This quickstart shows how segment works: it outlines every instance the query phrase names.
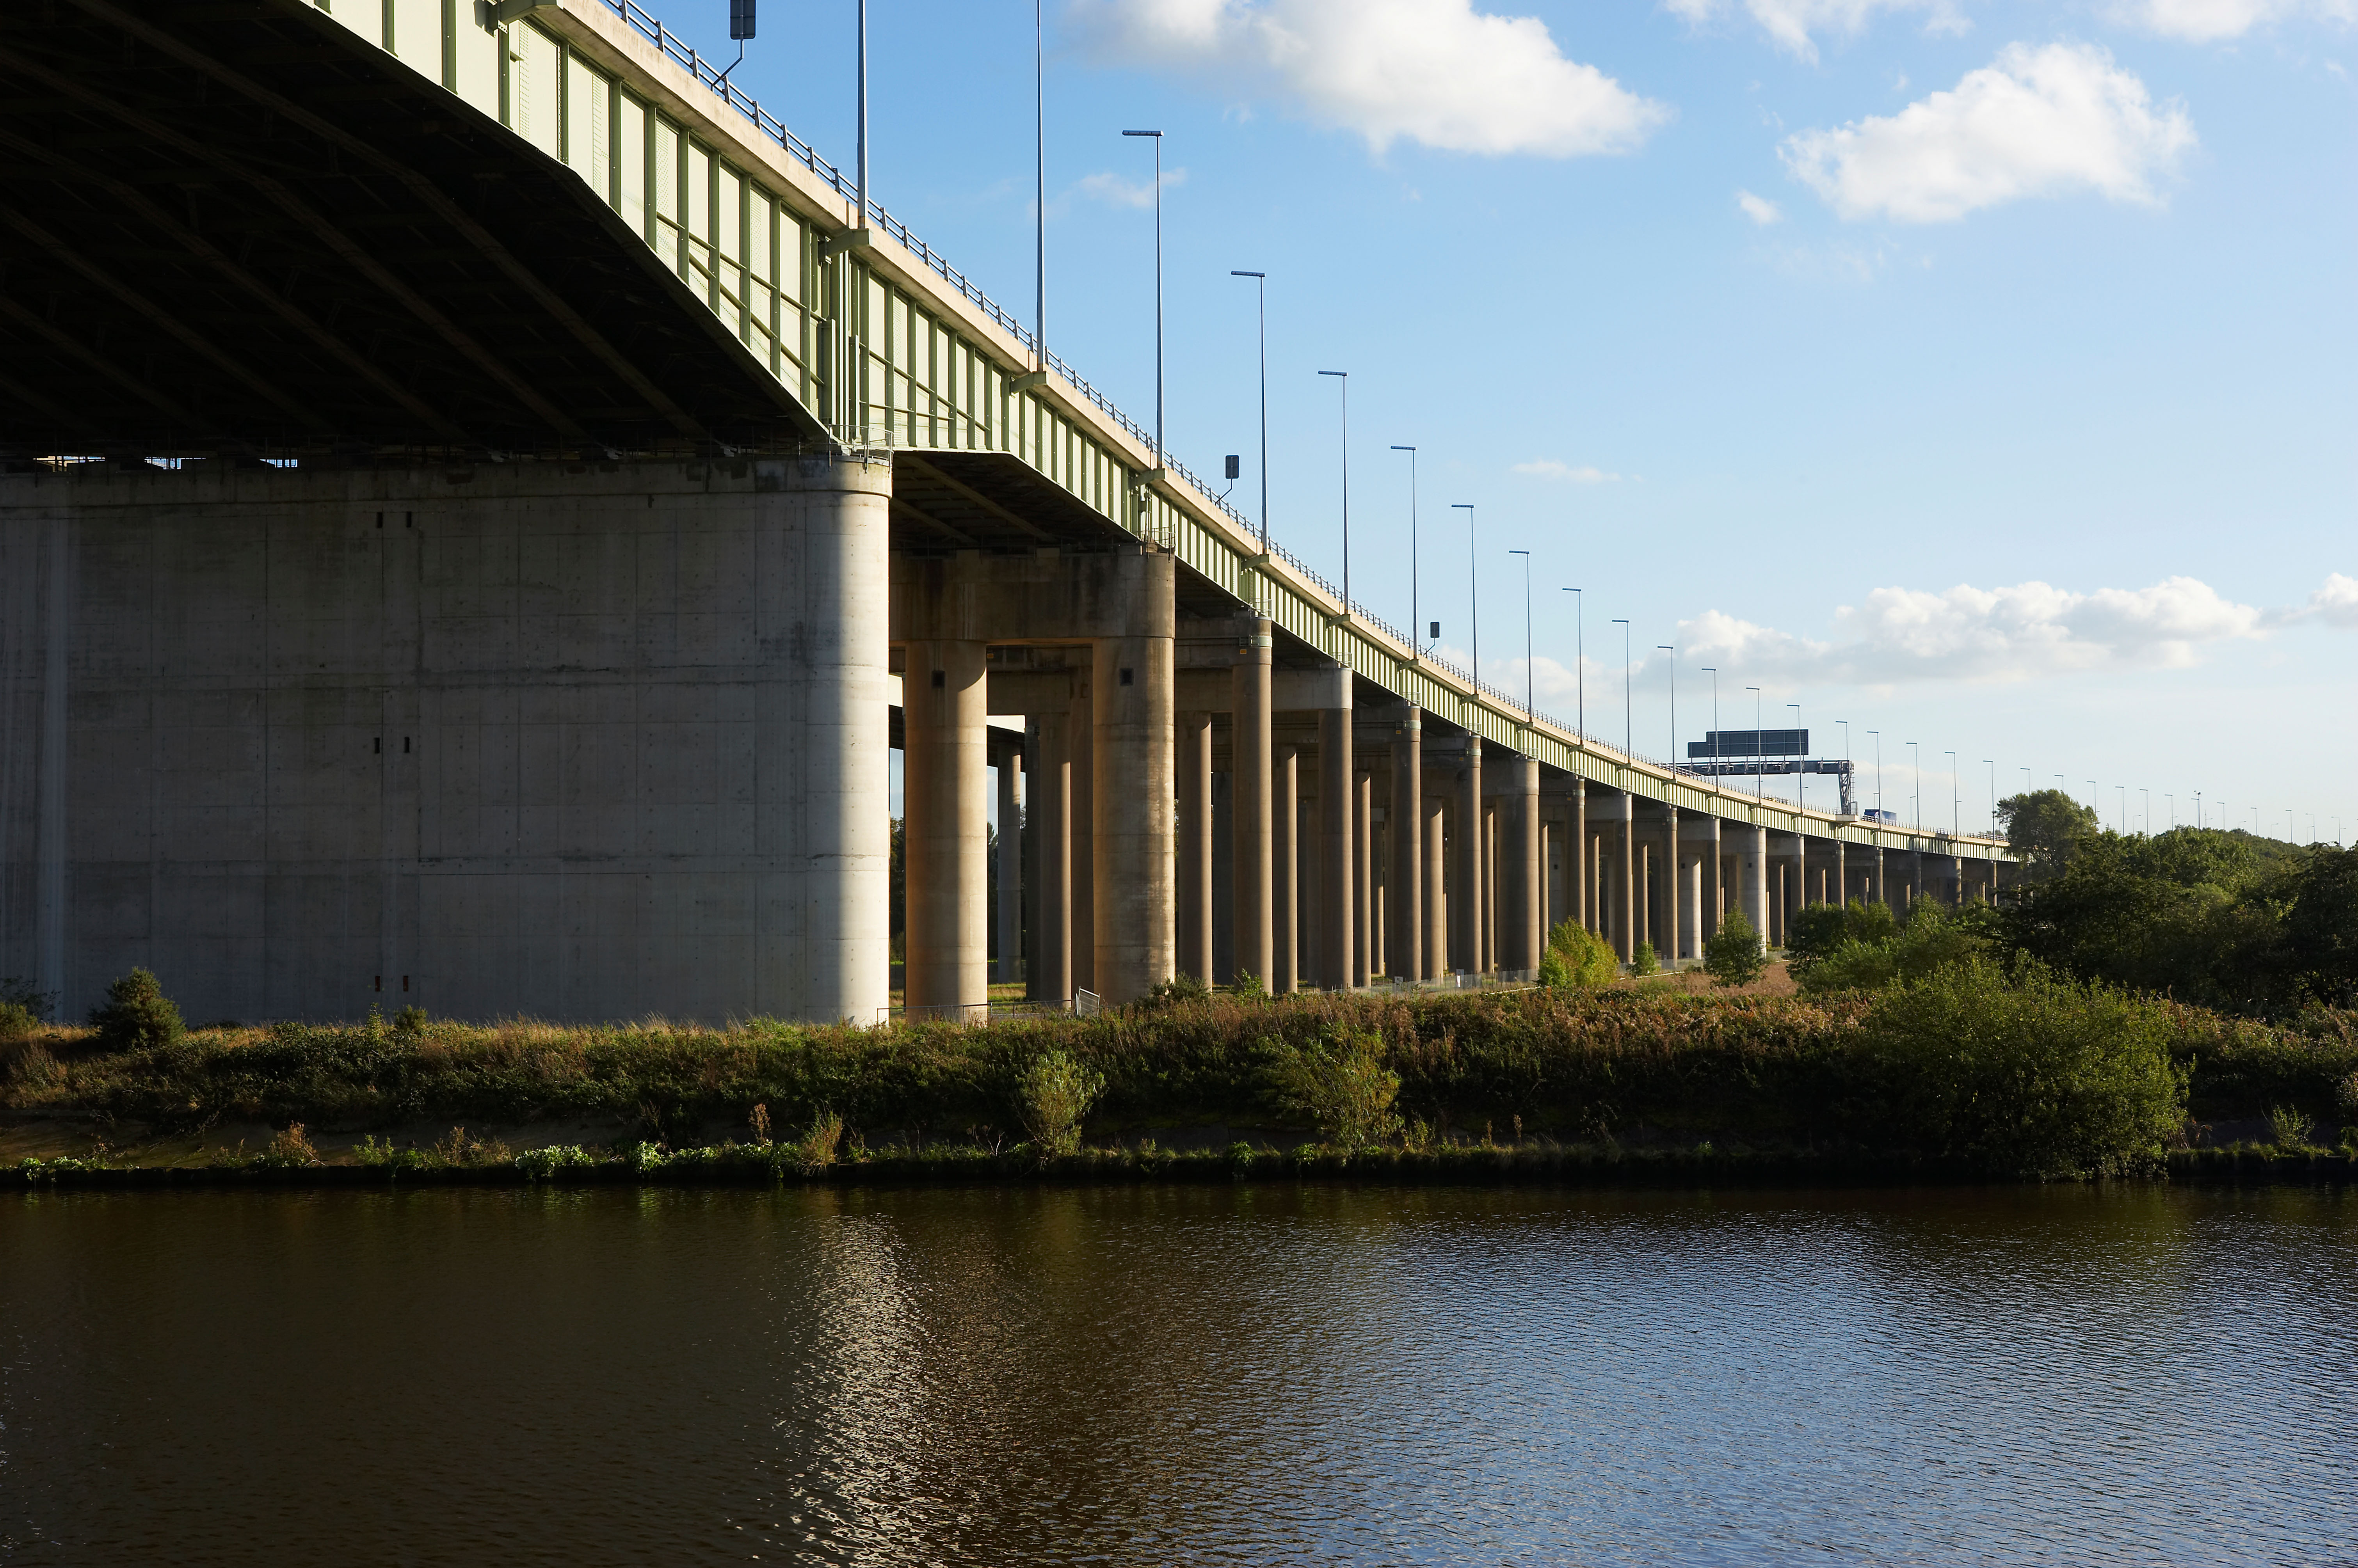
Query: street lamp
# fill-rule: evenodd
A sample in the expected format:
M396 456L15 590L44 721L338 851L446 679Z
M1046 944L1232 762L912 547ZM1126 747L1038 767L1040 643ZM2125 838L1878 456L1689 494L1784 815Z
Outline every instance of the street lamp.
M1035 339L1040 359L1039 369L1044 372L1048 362L1045 335L1044 189L1044 58L1042 0L1035 0Z
M1478 555L1476 550L1474 509L1473 503L1452 503L1452 509L1463 509L1468 511L1469 546L1469 614L1471 633L1472 676L1476 697L1478 702L1480 686L1478 673Z
M1961 836L1961 804L1959 784L1956 762L1956 753L1952 751L1947 751L1943 752L1951 762L1952 797L1952 835L1953 838Z
M1625 760L1634 760L1632 704L1631 699L1629 623L1627 620L1616 618L1611 623L1623 625L1625 633Z
M1337 378L1341 388L1341 452L1344 617L1347 622L1351 618L1350 566L1348 503L1347 394L1348 371L1321 371L1315 373L1322 376Z
M1725 785L1719 782L1722 777L1719 768L1722 746L1717 688L1717 667L1706 666L1702 669L1713 676L1713 708L1714 717L1711 734L1714 787L1714 791L1724 790Z
M1786 705L1793 713L1794 736L1797 748L1796 778L1796 809L1805 809L1805 761L1801 749L1801 705L1796 702Z
M1919 742L1911 741L1905 743L1910 748L1913 764L1914 792L1911 795L1911 827L1918 832L1921 832L1920 765L1920 750Z
M1507 553L1524 557L1526 571L1527 645L1526 661L1527 685L1527 713L1532 722L1536 722L1533 677L1531 597L1531 552L1527 550L1511 549Z
M1158 130L1125 130L1124 136L1152 138L1154 146L1154 193L1156 263L1156 408L1155 449L1156 465L1159 470L1165 465L1164 418L1163 264L1160 161L1162 132Z
M1411 458L1412 477L1411 507L1412 547L1412 612L1411 624L1412 663L1418 662L1422 624L1419 594L1419 562L1417 531L1417 449L1413 446L1392 445L1391 450L1407 452Z
M1756 697L1755 751L1757 759L1756 771L1756 798L1765 800L1765 760L1763 756L1760 690L1759 687L1746 687L1746 690L1752 692Z
M1996 806L1995 784L1995 760L1985 759L1985 762L1990 767L1989 784L1990 814L1989 818L1991 832L1995 835L1997 819Z
M1866 732L1876 740L1877 800L1877 819L1880 827L1884 815L1884 803L1882 792L1882 772L1880 759L1880 730L1871 730Z
M869 222L869 169L868 128L869 124L867 48L867 0L860 0L857 21L857 164L856 174L857 229L866 231Z
M1672 653L1673 658L1669 663L1671 733L1671 743L1668 762L1673 773L1679 770L1678 740L1675 704L1675 647L1671 645L1657 645L1660 650Z
M1270 554L1269 507L1268 418L1266 349L1266 300L1265 272L1232 270L1230 276L1256 279L1259 300L1259 338L1260 352L1261 538L1263 557Z
M1562 589L1575 595L1576 635L1575 665L1576 697L1576 727L1584 741L1587 740L1585 722L1585 597L1580 588L1566 588Z

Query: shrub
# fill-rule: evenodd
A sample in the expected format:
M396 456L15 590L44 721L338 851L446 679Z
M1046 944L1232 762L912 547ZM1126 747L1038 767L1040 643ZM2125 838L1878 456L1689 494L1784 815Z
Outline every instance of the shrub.
M1401 1080L1385 1063L1381 1037L1373 1031L1330 1025L1308 1046L1293 1049L1279 1048L1271 1074L1273 1097L1283 1109L1308 1116L1331 1142L1346 1148L1365 1147L1399 1132L1401 1121L1393 1109Z
M1088 1108L1104 1090L1104 1076L1076 1061L1063 1049L1051 1048L1033 1057L1016 1084L1019 1117L1033 1144L1044 1154L1070 1154L1077 1151L1081 1126Z
M1232 996L1240 1000L1265 1000L1268 993L1260 977L1249 970L1238 970L1235 975L1229 989Z
M1974 912L1952 916L1929 902L1919 902L1904 925L1869 919L1861 927L1871 932L1879 923L1884 934L1878 936L1844 935L1830 951L1810 961L1794 960L1790 967L1803 992L1813 995L1845 989L1880 989L1901 979L1916 979L1990 950L1986 919Z
M1650 941L1640 941L1634 951L1630 968L1632 974L1639 977L1651 976L1659 973L1660 968L1656 951Z
M427 1012L421 1006L410 1005L398 1010L392 1023L393 1032L397 1035L414 1038L423 1033L427 1022Z
M842 1117L831 1108L821 1108L802 1137L782 1147L781 1153L784 1161L807 1175L829 1168L836 1161L844 1130ZM644 1153L638 1160L642 1171L648 1168ZM641 1148L644 1152L650 1147L642 1143Z
M1730 910L1721 922L1718 930L1706 941L1704 968L1720 987L1739 987L1758 979L1767 970L1768 959L1758 933L1740 910Z
M40 1018L23 1003L9 1000L0 1000L0 1044L9 1044L28 1039L41 1022Z
M2267 1115L2272 1142L2278 1147L2290 1150L2306 1150L2313 1147L2310 1137L2310 1120L2306 1113L2294 1108L2278 1106L2271 1108Z
M1786 949L1789 969L1797 981L1806 985L1810 970L1848 943L1872 945L1887 940L1896 934L1898 926L1887 903L1853 900L1845 904L1811 903L1795 913L1788 929Z
M1181 973L1154 985L1133 1007L1143 1013L1160 1011L1179 1004L1205 1001L1211 996L1210 988L1203 979L1195 976Z
M1552 929L1540 968L1539 984L1553 988L1598 989L1611 984L1619 975L1618 958L1600 936L1569 918Z
M106 1004L93 1010L90 1018L103 1044L116 1051L172 1045L186 1034L185 1025L178 1007L167 998L155 976L144 968L136 968L109 986Z
M274 1137L264 1152L255 1157L254 1164L266 1168L308 1168L323 1163L308 1136L305 1123L294 1122Z
M1875 999L1856 1044L1869 1099L1861 1108L1898 1145L1963 1162L1993 1173L2042 1178L2112 1173L2151 1161L2185 1120L2187 1074L2170 1060L2173 1026L2169 1004L2026 967L2011 975L1980 955L1898 982Z
M593 1167L600 1162L597 1156L577 1145L553 1145L526 1151L514 1156L514 1165L529 1179L546 1181L561 1170Z
M34 983L15 977L0 978L0 1043L20 1040L27 1037L50 1016L54 1004L54 995L37 989Z

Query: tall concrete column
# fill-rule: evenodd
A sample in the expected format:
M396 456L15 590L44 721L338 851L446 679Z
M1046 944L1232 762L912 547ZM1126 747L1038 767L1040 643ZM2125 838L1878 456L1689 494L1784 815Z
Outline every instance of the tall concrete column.
M1391 794L1388 812L1390 851L1387 882L1387 968L1396 979L1419 979L1427 974L1424 957L1424 839L1427 831L1422 788L1421 713L1414 706L1404 706L1395 724L1391 751Z
M1095 894L1097 873L1094 804L1096 796L1094 660L1076 682L1065 734L1069 766L1066 820L1069 832L1067 958L1071 988L1097 992Z
M1836 907L1845 907L1849 900L1847 876L1847 849L1845 841L1837 838L1834 843L1833 896L1831 901Z
M1449 900L1451 921L1449 949L1454 965L1478 973L1482 967L1481 942L1484 899L1482 750L1479 740L1469 735L1461 759L1455 838L1455 854Z
M998 869L997 919L999 957L996 981L1004 984L1018 982L1022 974L1022 924L1023 857L1022 852L1022 779L1021 753L1011 746L1001 751L998 770Z
M1275 837L1272 823L1271 679L1272 651L1271 622L1261 618L1249 622L1252 628L1232 670L1232 900L1235 965L1274 990L1272 911Z
M1368 984L1375 968L1375 914L1371 773L1355 771L1352 812L1352 985L1362 989Z
M1330 989L1345 989L1352 983L1354 947L1352 713L1348 707L1319 709L1319 985Z
M988 1003L988 698L985 643L968 641L917 641L907 643L904 679L904 860L906 917L905 1001L912 1008Z
M1174 975L1175 959L1173 755L1174 676L1174 557L1158 552L1122 557L1131 600L1125 622L1131 633L1094 643L1093 826L1094 853L1095 989L1108 1003L1127 1003Z
M1571 915L1585 927L1594 929L1587 873L1589 845L1585 779L1575 779L1573 787L1573 815L1567 876L1574 890Z
M1175 903L1176 972L1212 982L1212 715L1205 710L1179 713L1175 731L1174 761L1176 791L1177 848Z
M1449 909L1445 888L1447 793L1437 789L1422 795L1422 824L1421 979L1433 979L1449 970Z
M1767 945L1768 930L1768 852L1767 829L1750 826L1736 827L1731 835L1737 864L1739 897L1745 914Z
M1681 866L1679 834L1680 813L1676 807L1666 803L1664 806L1664 828L1663 893L1666 900L1663 924L1667 950L1666 969L1673 968L1682 955L1682 943L1684 928L1682 914L1683 876Z
M1516 788L1510 838L1506 855L1510 875L1507 884L1511 895L1502 918L1505 925L1504 967L1527 972L1537 969L1543 946L1545 867L1541 853L1540 763L1534 759L1521 756L1511 762Z
M1300 915L1298 893L1300 867L1298 752L1293 746L1276 748L1271 779L1271 858L1270 990L1274 994L1292 994L1300 987L1299 939Z
M1698 844L1690 848L1682 872L1682 881L1679 903L1681 914L1681 945L1686 957L1698 961L1704 957L1703 903L1704 894L1704 860L1709 846Z
M1068 1001L1073 991L1070 934L1072 928L1071 878L1073 839L1069 819L1071 773L1067 741L1069 720L1065 712L1036 716L1027 722L1034 741L1033 766L1027 781L1033 885L1033 947L1027 967L1027 994L1033 1000Z
M1709 816L1709 855L1708 881L1703 933L1705 941L1718 933L1725 903L1725 871L1722 820L1715 813Z
M1641 938L1638 914L1637 845L1635 795L1623 795L1618 827L1620 836L1619 855L1620 899L1617 912L1618 926L1617 947L1623 963L1634 962L1636 943Z
M1962 857L1949 857L1952 895L1951 902L1953 908L1963 909L1965 901L1963 894L1963 862Z

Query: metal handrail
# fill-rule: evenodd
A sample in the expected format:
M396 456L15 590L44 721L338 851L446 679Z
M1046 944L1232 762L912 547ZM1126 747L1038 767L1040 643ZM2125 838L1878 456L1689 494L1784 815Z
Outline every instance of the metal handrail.
M1141 445L1154 452L1165 470L1186 482L1201 500L1250 537L1261 537L1254 523L1185 466L1157 448L1152 432L1126 414L1060 357L1047 351L1033 334L872 198L866 205L871 221L924 263L1039 362ZM804 165L848 201L860 199L857 186L713 65L633 0L600 0L603 5ZM1704 777L1677 763L1622 750L1551 715L1524 707L1517 695L1475 678L1472 673L1450 661L1422 651L1415 640L1353 600L1282 544L1270 538L1268 551L1343 608L1349 619L1379 631L1419 661L1451 674L1469 688L1575 740L1584 749L1620 754L1624 761L1702 783Z

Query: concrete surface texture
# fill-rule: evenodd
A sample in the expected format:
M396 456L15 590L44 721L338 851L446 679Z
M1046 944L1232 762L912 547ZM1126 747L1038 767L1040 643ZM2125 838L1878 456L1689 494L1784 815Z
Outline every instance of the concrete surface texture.
M0 573L8 611L0 654L1 972L31 978L77 1018L133 965L152 968L191 1019L348 1018L412 1003L455 1015L874 1018L887 1001L888 468L853 460L620 464L468 464L403 470L227 468L0 476Z

